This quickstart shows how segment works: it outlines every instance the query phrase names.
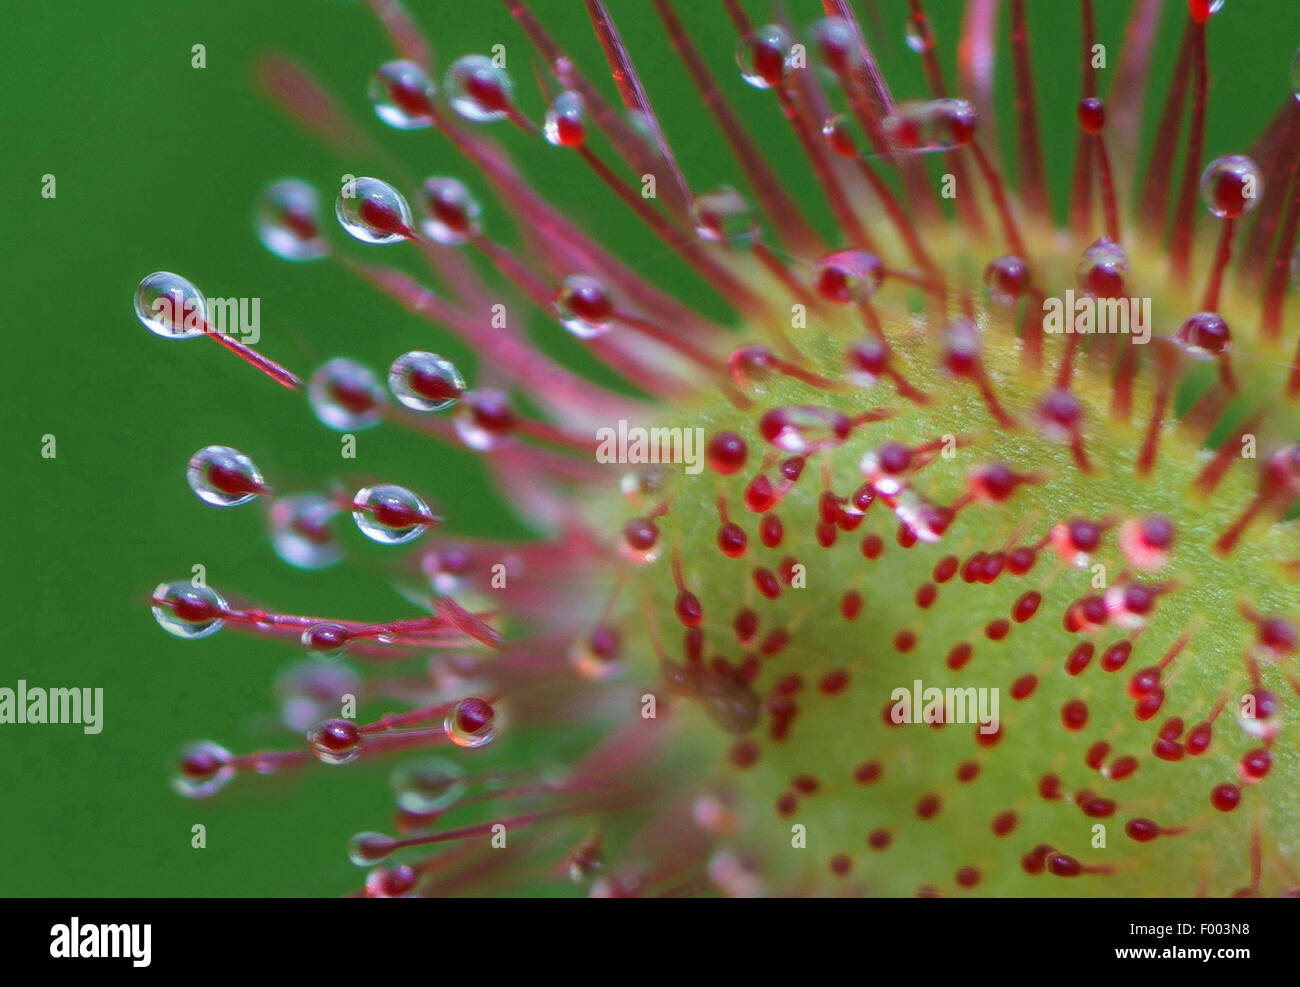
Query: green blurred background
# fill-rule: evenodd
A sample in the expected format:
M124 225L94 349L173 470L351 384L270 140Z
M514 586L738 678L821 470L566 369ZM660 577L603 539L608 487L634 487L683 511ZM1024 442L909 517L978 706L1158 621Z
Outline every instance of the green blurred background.
M453 174L485 189L436 136L386 130L364 97L369 72L392 55L365 4L334 0L140 0L112 3L19 4L5 12L0 109L11 221L3 240L6 392L2 550L5 637L0 686L99 686L105 691L105 730L88 737L76 726L0 726L0 895L311 895L344 893L361 882L342 849L353 832L388 827L387 766L308 770L286 779L239 779L214 801L186 802L167 786L176 749L189 740L210 737L238 752L295 742L273 730L272 680L299 656L241 634L183 643L158 629L145 602L158 580L186 578L202 562L211 585L293 612L377 619L415 614L382 574L390 556L343 529L352 561L322 574L291 571L272 554L258 508L217 512L200 504L184 485L183 463L200 445L226 443L249 453L278 488L311 489L351 474L379 475L431 493L458 532L515 536L527 529L502 519L474 457L391 428L361 433L356 463L340 460L338 435L317 425L305 403L206 342L168 343L146 333L131 314L130 296L139 277L158 269L181 272L211 296L260 296L263 352L305 375L331 355L351 355L379 369L408 348L433 348L455 359L472 381L476 364L462 346L325 264L288 265L262 250L252 231L252 202L268 180L301 176L331 195L344 172L395 177ZM1231 0L1213 25L1209 155L1243 151L1284 97L1287 65L1300 40L1296 0ZM673 56L647 0L612 0L611 5L687 174L698 189L742 181ZM562 152L539 146L501 124L497 132L551 197L641 270L718 312L705 291ZM1073 105L1079 93L1077 6L1068 0L1030 0L1034 61L1056 205L1062 211L1074 149ZM318 72L384 152L340 158L305 137L255 92L251 66L269 50L293 53ZM540 118L532 51L499 2L412 0L411 11L433 39L441 61L504 43L524 111ZM731 61L735 37L718 4L690 2L683 17L755 134L796 189L812 181L771 99L743 85ZM904 0L879 0L880 22L866 20L896 97L924 96L919 59L903 45ZM604 78L599 51L579 0L539 0L533 6L591 75ZM1170 0L1152 71L1160 96L1168 82L1183 3ZM951 81L960 1L928 3ZM1098 0L1099 34L1116 65L1128 0ZM561 357L586 370L591 365L547 320L533 316L531 332ZM348 241L331 221L328 235L356 257L403 264L404 247L370 248ZM1007 72L999 83L1003 145L1011 127ZM801 27L818 17L819 4L794 0L791 14ZM508 218L489 207L487 228L513 241ZM208 849L190 849L191 825L206 824ZM57 199L39 195L44 174L56 175ZM44 434L57 438L57 459L39 456ZM206 45L206 69L191 68L193 44ZM757 22L768 16L768 0L750 0Z

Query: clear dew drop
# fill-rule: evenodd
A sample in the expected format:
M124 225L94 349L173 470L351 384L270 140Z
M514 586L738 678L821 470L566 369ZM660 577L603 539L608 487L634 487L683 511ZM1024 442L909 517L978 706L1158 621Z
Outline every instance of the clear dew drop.
M396 848L396 841L386 834L370 831L356 833L349 841L347 851L348 858L356 867L369 867L384 861Z
M1204 23L1210 17L1218 13L1225 4L1226 0L1187 0L1188 9L1194 20L1200 23Z
M637 518L625 524L619 543L620 554L629 561L638 564L648 564L658 560L662 550L662 541L657 527L650 518Z
M337 713L341 696L350 694L360 696L364 694L364 683L356 671L345 663L305 660L293 664L275 679L275 693L279 704L281 721L288 729L301 733L305 733L324 720Z
M495 448L503 438L513 430L516 419L508 398L503 392L487 389L480 389L472 391L467 391L453 411L453 424L461 441L469 448L482 452Z
M453 110L467 120L480 123L497 121L506 117L510 109L513 81L505 69L494 64L491 58L477 53L456 59L448 68L444 80L444 91Z
M421 225L423 231L432 239L441 244L455 246L479 235L481 231L481 205L464 184L453 177L434 176L426 179L421 194L424 216Z
M1100 238L1085 250L1076 268L1076 275L1080 288L1086 296L1097 298L1118 298L1125 289L1125 281L1130 270L1126 252L1120 245L1106 238Z
M574 885L583 888L587 888L602 875L604 868L602 857L599 847L594 845L584 845L570 854L567 861L569 878Z
M612 299L602 283L595 278L587 275L571 275L564 280L557 290L553 299L553 306L561 324L573 335L585 339L593 338L608 332L614 312Z
M154 272L142 279L137 287L133 301L135 313L143 325L152 332L164 338L192 338L203 334L207 319L207 300L197 287L181 276L170 272Z
M822 135L827 146L836 154L844 158L854 159L859 157L863 148L868 147L867 138L857 118L847 112L840 112L831 115L823 122Z
M1290 88L1294 97L1300 102L1300 49L1297 50L1291 61L1289 69L1289 78Z
M179 770L172 780L172 787L179 794L188 798L203 798L211 796L223 788L236 774L232 753L213 741L199 741L187 746L182 750L179 761Z
M1267 475L1271 481L1280 484L1281 488L1300 494L1300 441L1279 449L1270 458L1267 470Z
M264 481L256 466L248 456L228 446L212 445L198 450L190 459L187 466L186 478L190 487L201 500L210 505L220 507L232 507L247 503L266 490Z
M760 395L767 393L770 384L779 377L775 362L775 356L769 348L760 344L741 347L732 352L728 358L728 368L733 378L743 382L743 386L752 393Z
M716 190L698 195L692 204L692 217L697 235L708 242L743 246L753 242L758 237L758 227L751 206L737 190L729 186L724 186Z
M421 67L412 61L398 60L386 63L377 70L370 80L368 94L380 119L398 129L410 130L431 127L434 121L434 109L435 87Z
M490 704L481 699L468 698L458 701L446 715L443 726L445 735L454 744L462 748L473 749L481 747L491 742L496 734L495 712Z
M629 470L620 477L620 491L630 499L636 501L655 496L667 489L671 475L667 467L662 464L647 464L637 466Z
M211 636L224 626L223 614L227 611L226 601L214 590L205 586L196 586L186 580L160 584L153 592L152 612L159 625L174 636L189 640L195 640Z
M771 409L763 415L759 423L759 432L766 441L777 448L790 453L803 454L840 445L847 437L851 429L851 421L848 416L832 408L809 405L792 405Z
M354 762L360 756L364 741L364 737L355 723L349 720L340 718L331 718L318 723L308 735L308 741L313 754L321 763L338 766Z
M756 898L763 897L765 893L763 882L752 860L747 859L732 851L724 850L715 854L709 861L707 873L713 885L720 893L729 898Z
M404 196L388 183L376 178L360 177L344 185L336 201L336 216L345 230L355 238L363 242L375 244L389 244L401 241L409 235L412 219L409 206Z
M308 399L317 418L326 426L339 431L350 432L371 428L381 422L387 397L378 376L368 367L348 358L334 358L325 363L313 373L308 386Z
M430 814L446 811L462 798L468 788L463 769L453 761L443 757L433 756L398 766L391 775L390 782L398 806L405 811L418 814Z
M957 375L968 375L975 371L980 357L981 335L978 324L969 318L959 317L947 325L942 331L944 350L943 366L950 373Z
M1235 218L1253 210L1257 206L1263 191L1263 180L1260 170L1252 159L1243 155L1229 155L1211 161L1202 174L1200 185L1202 196L1209 211L1218 218Z
M931 46L930 38L915 17L909 16L906 23L905 32L905 40L908 48L918 54L922 54L929 50Z
M544 123L544 136L551 145L559 147L578 147L585 143L586 135L585 106L580 94L573 90L559 93L547 108Z
M1193 315L1184 321L1173 337L1175 341L1191 358L1202 360L1215 359L1230 350L1232 345L1231 332L1225 320L1215 312L1201 312Z
M351 633L344 625L331 622L322 622L305 628L300 638L301 645L315 657L329 660L340 657L346 652Z
M403 864L388 868L375 868L367 874L365 885L367 894L374 898L395 898L408 897L418 881L418 872L411 866Z
M1280 706L1274 696L1263 690L1256 689L1246 695L1237 711L1238 724L1247 735L1258 740L1271 741L1278 733L1282 719Z
M968 144L974 136L976 125L976 112L972 104L965 100L949 98L927 101L908 101L897 104L894 112L884 118L882 127L893 149L898 152L924 152L950 149Z
M432 550L422 554L420 564L421 571L428 580L431 588L440 595L449 596L461 593L467 587L467 578L474 563L474 555L472 549L463 545L445 543Z
M438 522L423 499L413 492L401 486L385 484L365 487L358 491L353 500L353 517L360 531L372 540L382 544L395 545L408 543L419 537L427 528Z
M781 85L793 67L792 58L792 40L788 32L779 25L770 24L757 27L739 42L736 52L736 60L744 80L750 85L760 89L771 89Z
M811 26L810 36L818 51L823 64L823 76L829 81L839 81L861 61L861 49L856 28L845 19L838 16L830 16L818 20Z
M889 361L889 351L879 339L867 338L852 345L848 350L845 361L847 380L857 387L868 388L874 386L888 369Z
M611 627L599 626L590 633L579 636L570 648L569 657L571 663L580 676L591 681L605 681L617 676L622 671L622 664L619 659L621 641L618 632Z
M1035 410L1035 416L1040 431L1048 441L1061 444L1070 443L1076 435L1083 417L1083 410L1078 398L1069 390L1059 389L1050 392L1042 398Z
M321 233L320 218L320 196L314 187L298 179L284 179L268 186L259 197L256 209L256 226L259 239L270 252L284 260L295 261L307 261L322 258L328 253L328 247Z
M882 282L884 274L883 264L877 256L869 252L853 249L832 252L823 256L814 263L812 270L812 283L819 295L831 302L842 304L868 300L875 295Z
M453 363L438 354L424 351L411 351L397 358L390 367L388 378L389 387L397 401L405 407L418 412L432 412L443 411L455 405L465 390L465 381Z
M1000 305L1013 306L1028 290L1029 277L1027 267L1021 258L1013 255L1005 255L994 259L988 264L984 273L984 280L991 298Z
M318 494L306 493L280 498L273 502L270 512L270 536L274 550L283 561L294 567L306 570L323 569L338 562L343 556L329 524L339 512L337 506L328 498Z

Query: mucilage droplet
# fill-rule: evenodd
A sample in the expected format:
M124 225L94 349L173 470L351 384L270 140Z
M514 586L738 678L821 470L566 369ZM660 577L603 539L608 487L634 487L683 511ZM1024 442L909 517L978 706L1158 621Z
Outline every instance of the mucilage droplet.
M192 338L203 334L207 323L207 300L197 287L181 276L170 272L154 272L141 280L133 297L134 309L141 323L152 332L164 338Z
M336 217L347 232L360 241L373 244L391 244L408 238L411 234L412 218L407 200L391 184L375 178L360 177L344 185L336 201Z
M437 354L424 351L411 351L397 358L389 369L388 384L395 398L406 408L420 412L437 412L453 407L465 389L465 381L455 366L448 360Z
M353 518L361 532L374 541L389 545L405 544L417 538L438 521L422 498L406 488L389 484L362 487L353 498Z
M253 461L243 453L228 446L210 445L197 451L188 462L186 476L188 484L199 498L212 506L231 507L244 504L267 491L263 478Z

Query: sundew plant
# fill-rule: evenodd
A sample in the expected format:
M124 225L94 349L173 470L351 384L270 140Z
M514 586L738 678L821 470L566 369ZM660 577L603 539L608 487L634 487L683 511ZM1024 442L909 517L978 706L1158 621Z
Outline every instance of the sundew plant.
M344 173L332 187L271 173L254 215L262 247L285 264L318 266L323 286L356 280L373 293L365 335L402 311L428 322L428 344L371 367L342 352L303 368L240 300L207 298L185 272L149 272L134 291L134 312L164 347L209 336L207 358L247 361L246 387L292 389L342 448L314 477L277 475L274 420L258 449L227 446L218 416L185 472L195 496L217 510L264 511L270 553L296 571L341 566L394 587L391 613L303 612L241 597L236 573L212 582L181 559L148 604L177 656L217 633L275 639L292 665L275 682L283 742L261 750L201 738L180 753L174 786L182 797L213 800L302 773L388 764L392 809L338 848L358 869L340 895L1280 896L1300 894L1300 523L1300 253L1300 62L1276 64L1274 89L1233 95L1274 110L1249 146L1215 149L1206 138L1221 22L1253 14L1244 0L1079 0L1070 37L1042 37L1026 0L721 1L712 37L701 34L679 0L646 0L679 61L644 72L620 3L583 0L598 51L548 28L547 3L503 0L517 30L467 53L440 45L437 6L373 0L372 119L354 119L330 93L345 84L303 49L259 63L259 86L300 128L346 159L384 127L404 132L385 171ZM468 535L403 463L360 454L369 429L413 429L436 464L449 444L480 456L501 536ZM1043 113L1030 55L1042 46L1075 81L1078 105L1068 117ZM678 263L682 277L618 256L608 232L633 223ZM725 145L742 180L732 184L693 166L696 143ZM680 129L660 100L703 104L711 129ZM926 81L901 88L882 66L909 48ZM610 204L593 216L556 204L577 189ZM359 17L358 5L321 3L317 17ZM257 295L271 306L277 285L270 261ZM196 734L222 693L193 706ZM798 181L771 148L800 154ZM1300 10L1272 27L1300 38ZM439 351L453 337L470 362Z

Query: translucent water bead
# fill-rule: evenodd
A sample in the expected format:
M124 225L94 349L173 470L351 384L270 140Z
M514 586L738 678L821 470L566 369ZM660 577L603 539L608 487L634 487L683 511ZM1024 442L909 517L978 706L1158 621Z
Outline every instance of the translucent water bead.
M544 125L544 133L548 142L554 146L577 147L584 145L586 136L585 107L581 94L573 91L559 93L547 109Z
M453 406L465 390L465 381L455 366L448 360L437 354L424 351L411 351L396 359L389 370L388 384L395 398L406 408L420 412L442 411Z
M1173 338L1192 358L1205 360L1217 358L1231 349L1232 339L1230 328L1221 316L1213 312L1202 312L1193 315L1184 321Z
M340 696L347 695L361 696L364 691L364 682L358 673L344 662L325 662L309 659L293 664L278 676L275 683L275 693L279 707L279 718L286 728L304 734L322 721L334 716L339 708Z
M952 148L969 144L976 130L976 113L972 104L962 99L944 98L930 101L910 101L899 103L891 114L884 119L883 128L893 147L901 151L927 151Z
M152 612L159 625L168 632L182 639L194 640L212 636L224 626L223 616L228 608L226 602L216 591L204 586L196 586L186 580L169 583L162 583L154 590Z
M323 763L333 765L341 765L351 763L359 757L362 749L364 737L355 723L349 720L340 718L333 718L320 722L308 735L309 744L314 755Z
M422 191L422 201L425 217L421 224L424 232L432 239L439 243L453 246L461 244L481 233L481 205L464 184L455 178L437 176L426 179Z
M709 242L743 245L757 239L758 229L751 206L735 188L725 186L716 190L698 195L692 205L692 217L697 235Z
M467 788L463 769L453 761L438 755L398 766L391 775L390 785L394 792L398 806L405 811L420 814L426 814L445 811L457 802L464 794Z
M990 297L1001 305L1012 306L1028 291L1029 275L1025 262L1019 257L1012 255L1005 255L994 259L988 264L984 273L984 281L989 291Z
M410 236L412 218L407 200L392 186L382 180L362 176L344 185L336 201L336 216L345 230L355 238L363 242L375 244L392 244Z
M358 867L370 866L385 860L396 848L396 841L391 837L381 833L370 831L355 834L348 844L347 854L350 861Z
M230 507L241 505L266 492L264 481L256 466L248 456L231 447L212 445L200 449L189 460L186 476L190 487L201 500L213 506Z
M308 261L322 258L329 252L320 228L320 196L314 187L298 179L285 179L272 184L263 191L257 203L256 223L259 239L268 250L282 259L293 261Z
M577 338L588 339L599 336L608 331L614 312L612 299L602 283L596 278L586 275L571 275L564 280L554 295L553 306L561 324Z
M880 287L884 276L884 266L877 256L865 251L848 249L833 252L823 256L815 262L812 271L812 283L820 296L839 305L870 299Z
M467 447L480 451L487 451L496 447L515 427L517 419L507 397L503 392L486 389L479 389L466 392L453 411L453 423L460 439Z
M420 129L432 126L434 119L434 106L435 88L421 67L413 62L399 60L386 63L377 70L370 80L368 94L380 119L397 129Z
M905 29L905 41L909 49L918 54L922 54L930 50L933 46L933 40L921 21L915 17L909 16Z
M372 427L381 421L387 397L379 378L371 369L351 359L335 358L322 365L311 377L308 388L308 399L318 419L326 426L341 431L356 431Z
M789 33L780 25L768 24L756 28L739 42L736 53L736 59L744 81L755 88L770 89L780 87L793 67L793 42Z
M340 657L345 653L351 634L345 626L331 622L322 622L305 628L300 638L302 646L314 656L328 660Z
M489 743L495 736L495 713L492 706L484 700L476 698L467 698L456 703L446 716L444 722L444 732L448 739L458 746L471 749L481 747Z
M203 334L207 318L207 302L205 296L189 280L170 272L154 272L142 279L137 287L133 302L135 311L142 324L153 333L165 338L191 338Z
M1259 168L1253 160L1243 155L1229 155L1212 160L1203 172L1200 185L1202 195L1209 211L1218 218L1236 218L1254 209L1263 193L1263 182Z
M473 54L456 59L449 67L444 77L444 91L453 110L466 119L475 122L493 122L505 118L510 110L513 81L505 69L496 65L488 56Z
M179 770L172 783L173 789L183 796L191 798L202 798L217 793L236 773L232 753L212 741L201 741L187 746L181 753Z
M1086 296L1097 298L1118 298L1125 289L1125 284L1129 271L1129 265L1126 253L1120 245L1107 238L1100 238L1085 250L1076 268L1076 275L1080 287Z
M362 488L353 499L353 518L360 531L373 541L389 545L405 544L420 536L426 529L439 522L428 506L419 496L406 488L394 485L378 485Z
M383 867L374 869L367 874L365 885L367 894L375 898L398 898L405 897L415 888L420 874L410 865L400 864L390 868Z
M335 504L328 498L319 494L306 493L280 498L272 504L270 512L270 531L273 548L281 559L290 565L305 570L315 570L325 568L338 562L343 556L329 524L339 512Z
M1196 23L1204 23L1212 16L1222 10L1226 0L1186 0L1190 16Z

